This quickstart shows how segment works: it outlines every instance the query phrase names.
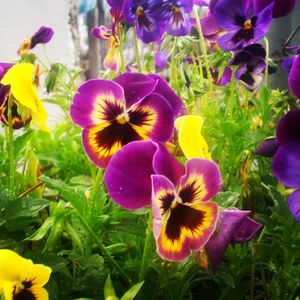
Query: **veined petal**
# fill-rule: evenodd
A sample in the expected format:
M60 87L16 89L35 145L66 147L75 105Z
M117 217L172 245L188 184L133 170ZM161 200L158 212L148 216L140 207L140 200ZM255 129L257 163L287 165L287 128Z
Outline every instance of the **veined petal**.
M205 140L201 134L201 130L203 123L203 118L199 116L186 115L188 116L182 116L176 119L175 126L178 131L178 138L180 147L184 154L187 159L196 158L202 158L212 160L211 156L208 150L208 146Z
M123 88L127 107L129 107L136 103L140 101L153 92L158 82L150 77L150 76L138 73L124 73L113 79L113 81L119 84Z
M133 141L142 140L143 138L134 128L133 126L126 122L115 120L111 121L103 122L97 125L92 125L85 128L82 133L83 146L88 156L94 164L101 168L105 168L114 154L124 146L129 143Z
M220 190L221 186L221 176L220 171L217 165L213 162L208 160L195 158L186 162L186 175L181 178L180 182L179 191L178 193L183 203L192 203L194 204L204 202L213 197Z
M166 30L170 35L177 36L184 36L190 33L191 25L188 15L182 11L184 9L177 7L173 10L173 11L170 18L168 24L167 22Z
M125 110L126 106L124 95L124 92L121 86L114 82L109 80L88 80L79 87L77 92L73 98L73 102L70 108L70 114L73 122L84 128L85 126L94 125L107 121L112 121Z
M152 165L152 160L157 148L156 144L150 141L137 141L129 143L125 146L113 156L106 170L104 180L106 186L109 194L114 201L121 206L126 209L132 210L142 208L151 204L151 176L154 172Z
M143 16L138 17L136 25L137 36L145 43L149 43L154 41L158 39L162 34L162 23L160 22L155 18L149 15L141 15Z
M162 222L161 232L157 240L157 253L164 259L172 261L176 261L185 259L189 255L191 251L199 251L207 242L215 229L218 216L218 207L216 203L208 202L204 203L189 206L182 204L178 204L173 208L170 209Z
M160 142L165 142L169 140L173 132L174 120L173 112L169 104L163 97L156 93L152 93L143 100L136 105L132 106L128 114L129 116L129 122L140 136L144 139L150 138L155 141Z

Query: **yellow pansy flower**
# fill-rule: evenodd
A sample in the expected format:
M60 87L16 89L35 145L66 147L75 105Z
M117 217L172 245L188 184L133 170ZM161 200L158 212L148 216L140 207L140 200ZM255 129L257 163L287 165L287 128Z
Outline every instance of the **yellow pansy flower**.
M177 118L175 122L175 126L178 131L178 139L180 147L184 154L187 159L196 158L202 158L212 160L211 156L209 152L207 143L204 138L201 134L201 130L203 125L203 118L199 116L193 115L184 115Z
M48 300L48 293L43 287L49 280L51 272L51 268L41 264L35 264L30 260L22 257L13 251L6 249L0 249L0 283L1 287L0 291L4 294L6 300L21 299L44 300Z
M41 101L38 96L36 88L33 81L33 77L35 70L35 65L28 63L21 63L13 66L8 70L1 80L1 84L6 85L10 85L10 92L17 101L24 106L31 110L32 117L32 121L38 125L41 130L49 132L49 129L46 123L48 117L45 109Z

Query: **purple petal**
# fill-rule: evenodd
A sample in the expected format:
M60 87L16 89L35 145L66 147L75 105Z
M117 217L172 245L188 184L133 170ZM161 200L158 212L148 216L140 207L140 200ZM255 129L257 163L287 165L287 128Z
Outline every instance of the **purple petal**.
M156 174L165 176L167 178L176 186L180 185L179 184L180 178L184 175L185 171L185 167L175 159L175 157L169 153L165 146L163 144L159 144L158 149L154 156L153 161L153 170L154 168Z
M267 33L270 27L272 21L273 3L272 1L272 3L263 9L262 11L258 13L255 27L261 31L262 31L264 35ZM257 41L261 38L259 34L258 33L254 35L258 38L255 38L255 41Z
M233 71L229 68L227 66L224 70L222 75L220 79L216 82L214 83L219 86L224 86L231 82L232 72Z
M288 72L290 72L291 69L296 58L296 56L291 56L293 57L289 57L285 59L282 63L282 68Z
M124 0L107 0L107 2L110 6L110 7L118 9L122 9Z
M54 33L53 29L49 27L41 26L37 32L31 37L31 44L30 49L34 48L37 44L44 44L48 43L51 39L53 37Z
M296 0L255 0L255 5L257 9L257 10L261 11L262 10L267 6L274 1L273 14L273 18L278 18L283 17L289 14L294 8L296 4Z
M255 154L268 157L273 157L277 150L278 150L279 146L278 140L275 138L271 138L264 140L259 146L255 152Z
M300 143L300 110L292 110L282 117L277 127L276 134L279 144L283 144L290 141L299 141Z
M174 36L184 36L189 34L191 28L191 24L189 18L189 16L185 13L184 13L182 8L178 8L178 11L173 10L173 11L170 18L168 24L167 22L166 29L167 33Z
M102 39L110 39L108 38L112 35L112 31L110 28L106 28L108 27L102 25L103 26L97 27L93 27L91 31L91 36L92 34L95 38Z
M113 120L117 116L124 111L126 105L125 102L124 93L122 87L116 83L108 80L89 80L82 84L75 95L70 109L70 115L73 122L84 128L86 126L98 124L103 121Z
M232 30L237 30L241 28L248 17L252 2L251 0L238 0L240 1L232 0L219 0L214 7L213 11L212 11L216 18L217 22L223 29L231 31Z
M8 70L9 69L14 65L10 63L1 63L0 61L0 81L4 75Z
M163 50L160 50L156 53L155 58L155 65L159 68L165 68L167 64L167 62L171 54L169 49L167 48Z
M300 55L298 55L295 60L293 64L288 77L289 87L292 93L298 98L300 98Z
M139 18L138 17L136 28L137 37L141 39L144 43L149 43L155 41L160 37L162 36L163 32L163 24L156 19L155 17L149 16L144 16Z
M126 145L113 156L106 170L104 180L106 186L109 194L114 201L125 209L133 210L142 208L151 204L151 176L154 172L152 165L152 160L157 148L155 144L149 141L145 142L141 140L136 142L132 142Z
M272 170L277 179L285 185L292 188L300 188L300 142L288 142L279 147L274 157L272 165Z
M208 11L207 15L203 18L200 21L204 37L205 36L210 36L215 34L219 32L221 29L218 24L214 15L209 11Z
M135 103L139 102L140 101L147 96L152 92L153 92L157 84L156 80L154 80L149 76L143 74L137 73L125 73L113 79L113 81L119 84L124 90L125 98L126 102L126 106L129 107Z
M165 98L165 99L170 105L173 111L174 117L175 118L180 114L182 107L183 103L181 99L173 90L169 85L166 80L164 80L161 76L154 74L148 74L148 76L155 80L159 81L158 82L155 88L154 92L159 94Z
M239 49L243 48L244 44L244 40L242 39L238 41L235 41L236 32L231 32L226 34L225 34L218 38L218 43L221 48L226 51L236 50Z
M291 212L294 218L299 222L300 222L300 190L297 190L291 194L288 199L288 203L289 209Z
M213 162L205 159L194 158L186 161L186 175L181 178L180 183L180 190L185 189L185 187L192 185L193 190L197 191L193 197L190 201L199 203L200 202L204 202L215 196L220 190L222 184L220 171L217 165Z
M146 136L158 142L166 142L170 139L173 132L174 126L174 119L173 112L169 104L163 97L156 93L152 93L139 103L132 109L133 113L134 113L135 108L138 112L140 110L149 115L149 116L143 124L141 124L140 129L145 131L140 133L138 128L137 131L141 136L147 135ZM132 125L136 125L132 121L131 122Z
M243 243L251 240L257 232L262 226L262 225L254 220L248 216L248 217L244 219L237 230L232 238L232 242L235 243Z

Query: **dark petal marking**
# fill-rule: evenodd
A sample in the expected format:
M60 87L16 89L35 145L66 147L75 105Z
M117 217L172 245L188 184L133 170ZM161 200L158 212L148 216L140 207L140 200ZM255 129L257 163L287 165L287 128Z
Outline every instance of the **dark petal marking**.
M254 38L254 31L253 27L252 27L248 29L242 28L235 34L233 38L233 42L236 43L241 42L239 41L244 40L248 42Z
M175 195L173 193L167 192L163 197L158 200L160 201L162 205L161 204L160 208L163 212L162 215L164 215L171 206L172 203L175 197Z
M147 29L147 31L152 31L154 27L153 23L150 20L145 14L141 14L143 15L138 16L138 22L140 27L143 28L143 27Z
M37 297L33 294L31 290L25 288L25 289L20 290L20 292L16 294L14 289L12 297L13 300L37 300Z
M119 103L113 103L108 100L104 99L102 104L99 103L95 109L97 111L104 114L105 116L105 120L107 121L111 121L115 119L118 115L122 114L124 110L123 106L118 104Z
M140 126L151 126L151 121L153 113L140 107L136 109L128 112L129 118L129 123L133 125Z
M123 146L133 141L142 140L142 136L141 138L138 133L132 128L130 124L126 122L127 123L120 124L117 120L113 120L110 124L110 125L106 127L102 130L98 132L95 138L97 144L99 148L101 148L106 149L109 153L109 151L113 146L115 144L119 142L122 146Z
M200 211L188 206L182 204L178 204L175 208L171 209L169 218L168 218L166 226L166 236L171 240L179 240L182 228L187 228L193 231L202 224L206 214L206 212Z
M203 186L197 186L196 181L197 180L195 180L190 183L182 188L179 192L179 194L178 194L183 203L186 203L193 202L197 195L198 194L202 192L204 188Z

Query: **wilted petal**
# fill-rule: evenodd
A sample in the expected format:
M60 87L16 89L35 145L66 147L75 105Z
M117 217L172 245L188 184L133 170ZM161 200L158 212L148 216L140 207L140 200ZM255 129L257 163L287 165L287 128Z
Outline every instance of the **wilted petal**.
M283 144L290 141L299 141L300 143L300 110L292 110L282 117L277 127L276 132L277 137L279 144Z
M155 144L149 141L148 142L142 141L136 141L126 145L113 156L106 170L104 180L106 186L109 194L114 201L125 209L133 210L145 207L151 204L151 176L154 172L152 165L152 160L157 148Z
M113 81L119 84L123 88L126 102L126 106L129 107L134 104L140 101L147 96L152 92L153 92L158 82L150 77L150 76L138 73L124 73L113 79Z
M33 48L38 44L45 44L49 42L52 38L54 34L54 33L53 29L49 27L41 26L37 32L31 37L31 49Z
M110 36L108 42L108 51L105 57L103 62L103 66L107 69L108 69L114 72L114 73L118 73L120 69L121 65L121 58L119 48L119 43L115 37L116 36Z
M73 102L70 108L70 114L73 122L84 128L85 126L94 125L107 121L112 121L125 110L126 106L123 90L121 86L114 82L107 80L88 80L79 87L77 92L73 98Z
M167 82L167 81L160 76L155 74L148 74L149 77L155 80L157 80L157 84L154 90L154 92L159 94L164 97L171 107L172 108L174 117L176 117L180 114L183 104L182 100L181 99L173 90Z
M268 157L272 157L276 152L278 150L279 146L278 140L275 138L271 138L264 140L259 146L255 152L255 154Z
M274 174L280 182L289 187L294 188L300 188L300 142L287 142L280 146L275 155L273 159L272 168Z
M106 28L108 27L101 25L103 26L97 27L93 27L90 34L99 39L108 39L110 38L112 34L112 30L110 28Z
M300 222L300 190L297 190L291 194L288 199L289 210L290 210L294 218L299 222Z
M289 83L289 87L293 94L298 98L300 98L300 55L298 55L295 60L289 73L288 80Z
M183 202L194 203L204 202L215 196L219 191L221 187L221 176L220 171L217 165L213 162L209 160L203 159L194 158L186 161L186 175L182 177L180 181L179 194Z
M180 147L184 154L186 158L190 159L193 158L202 158L211 160L211 156L208 150L208 146L205 140L201 134L201 130L203 123L203 118L199 116L191 115L185 115L177 118L175 122L175 126L178 131L178 138Z

